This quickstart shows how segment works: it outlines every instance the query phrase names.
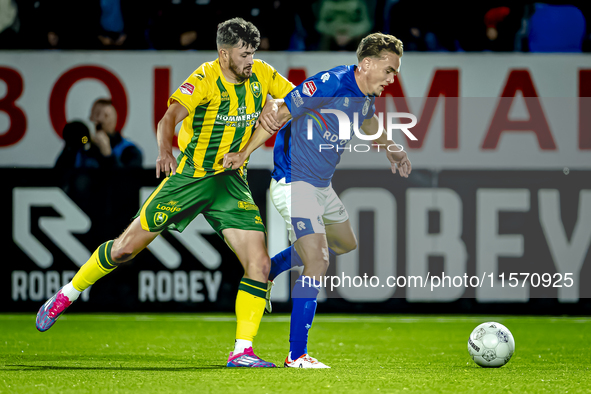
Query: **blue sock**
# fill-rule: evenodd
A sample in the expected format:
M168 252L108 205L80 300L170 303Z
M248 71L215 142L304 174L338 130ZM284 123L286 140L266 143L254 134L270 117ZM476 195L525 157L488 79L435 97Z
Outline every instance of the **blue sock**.
M317 298L320 287L320 283L307 276L302 275L297 279L292 292L292 298L293 302L290 326L290 345L291 359L294 360L307 352L308 332L312 325L316 310L317 304Z
M300 267L304 265L299 255L296 251L293 245L282 251L271 258L271 266L269 275L268 279L272 281L280 274L294 267ZM329 248L329 254L333 256L337 256L336 252Z
M269 276L269 280L273 280L281 273L290 269L294 267L299 267L304 265L300 257L297 253L294 246L292 245L271 258L271 266Z

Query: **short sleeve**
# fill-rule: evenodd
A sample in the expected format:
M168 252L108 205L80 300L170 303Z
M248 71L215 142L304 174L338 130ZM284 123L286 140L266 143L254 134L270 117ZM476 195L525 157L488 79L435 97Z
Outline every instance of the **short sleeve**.
M285 98L285 102L294 119L302 114L306 113L310 110L314 110L323 107L335 97L340 84L336 77L330 78L326 78L328 72L321 75L316 75L309 78L290 92Z
M274 99L281 99L286 97L289 93L295 86L288 80L270 65L266 63L261 61L264 67L267 74L268 92Z
M202 66L191 74L179 87L172 95L168 101L169 107L173 100L177 101L185 107L190 113L194 112L196 107L207 102L208 96L210 91L207 77Z

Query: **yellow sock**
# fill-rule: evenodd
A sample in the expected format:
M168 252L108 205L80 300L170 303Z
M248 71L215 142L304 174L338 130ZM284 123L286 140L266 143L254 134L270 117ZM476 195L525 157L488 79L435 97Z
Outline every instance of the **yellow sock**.
M266 303L265 298L267 290L267 284L255 281L251 279L243 278L240 283L236 301L236 308L237 324L236 339L248 340L252 342L257 333L262 318Z
M95 251L90 258L79 270L72 280L72 284L75 289L81 292L83 291L92 285L99 279L113 271L117 266L111 261L111 249L114 241L111 240L100 245Z

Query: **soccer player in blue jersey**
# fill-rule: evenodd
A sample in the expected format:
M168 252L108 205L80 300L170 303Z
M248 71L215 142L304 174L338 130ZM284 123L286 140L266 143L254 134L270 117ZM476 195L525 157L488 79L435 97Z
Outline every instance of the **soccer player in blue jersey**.
M279 123L287 122L278 133L274 148L274 170L272 175L271 192L274 204L285 220L292 245L272 259L269 280L294 266L304 266L303 274L298 278L292 292L293 303L290 327L290 352L285 361L285 367L308 368L330 368L307 354L308 333L314 318L320 285L319 279L326 274L330 255L344 254L356 248L357 242L343 204L332 188L331 179L350 138L340 140L339 118L334 112L321 114L322 110L336 109L347 114L354 127L368 135L377 135L380 129L373 102L394 79L400 68L403 50L401 41L390 35L375 33L363 38L357 50L358 64L338 67L313 75L285 96L284 103L276 102ZM382 132L373 142L386 147L385 151L393 173L399 172L402 177L408 177L411 171L411 164L405 152ZM225 154L223 165L228 168L239 168L252 152L269 138L270 134L262 130L256 132L241 152Z

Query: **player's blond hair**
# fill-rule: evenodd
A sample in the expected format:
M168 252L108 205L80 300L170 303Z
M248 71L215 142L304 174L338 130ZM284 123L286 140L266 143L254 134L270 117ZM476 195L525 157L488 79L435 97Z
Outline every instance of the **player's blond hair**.
M402 41L391 35L380 33L372 33L361 40L356 52L359 63L360 62L367 57L379 58L384 50L394 53L400 57L403 55L403 45Z

